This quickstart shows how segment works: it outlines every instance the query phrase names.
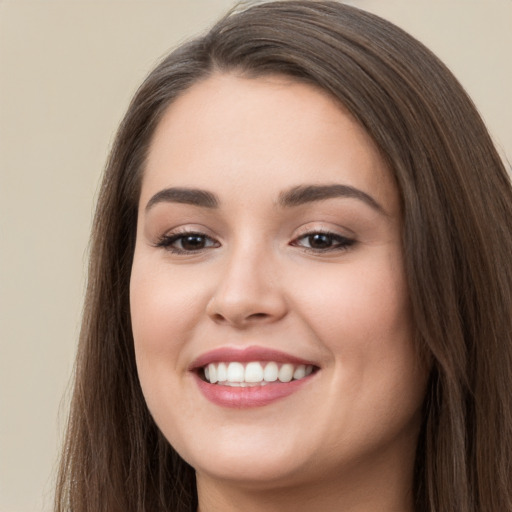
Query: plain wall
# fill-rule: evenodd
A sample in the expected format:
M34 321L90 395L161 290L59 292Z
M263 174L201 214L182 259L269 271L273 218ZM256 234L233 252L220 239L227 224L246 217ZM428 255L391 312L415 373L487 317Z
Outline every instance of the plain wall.
M53 475L67 410L65 392L69 382L77 340L85 274L88 237L99 178L118 123L135 88L160 57L179 42L201 30L232 5L232 0L100 1L72 0L0 1L0 512L51 511ZM486 121L502 153L512 159L512 99L512 0L354 0L347 2L375 12L405 28L435 51L450 67L470 93Z

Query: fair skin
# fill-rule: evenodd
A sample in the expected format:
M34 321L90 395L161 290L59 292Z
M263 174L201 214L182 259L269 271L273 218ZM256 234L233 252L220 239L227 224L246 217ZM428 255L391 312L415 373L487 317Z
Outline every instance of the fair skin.
M135 352L141 385L149 408L161 431L184 459L196 469L200 511L278 511L411 512L413 464L427 374L415 355L412 324L400 243L401 218L398 191L379 154L364 130L330 97L316 89L284 77L245 78L219 73L191 87L169 107L153 138L142 182L135 250L130 289ZM250 364L263 370L272 362L279 370L286 364L298 371L293 381L234 384L208 382L204 367L210 362L219 373L219 364L238 360L244 370Z

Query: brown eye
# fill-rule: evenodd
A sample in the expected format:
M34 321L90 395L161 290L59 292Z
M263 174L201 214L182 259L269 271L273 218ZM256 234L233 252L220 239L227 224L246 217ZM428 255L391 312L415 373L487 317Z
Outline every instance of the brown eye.
M187 254L201 251L205 249L215 248L221 246L218 242L206 235L201 233L175 233L177 234L164 235L156 245L176 254Z
M315 249L327 249L333 246L334 241L332 236L327 234L321 233L316 233L307 237L308 243L310 248Z
M347 249L355 243L356 241L334 233L320 232L311 232L313 233L308 233L295 240L292 245L301 247L309 251L314 252L342 251Z
M180 248L187 251L193 251L203 249L206 245L207 240L205 236L193 234L191 235L183 236L175 242L182 246Z

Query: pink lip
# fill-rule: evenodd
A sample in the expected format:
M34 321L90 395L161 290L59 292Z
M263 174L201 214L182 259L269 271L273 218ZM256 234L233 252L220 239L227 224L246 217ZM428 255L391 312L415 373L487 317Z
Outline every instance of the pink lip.
M218 406L232 408L244 408L264 406L290 395L297 391L314 377L314 373L302 379L293 381L286 383L270 383L264 386L244 387L234 387L211 384L201 379L197 373L193 374L200 390L207 399Z
M244 348L239 348L225 347L216 349L203 354L193 361L189 368L191 371L205 366L214 362L244 362L259 361L263 362L268 361L274 361L280 363L289 363L297 365L303 364L317 366L314 362L308 361L274 349L255 346L251 346Z
M297 391L314 377L315 373L304 378L286 383L274 382L262 386L240 387L234 387L212 384L201 379L197 370L211 363L218 362L229 362L274 361L280 363L300 364L317 366L312 362L272 349L254 346L243 348L224 347L210 351L200 356L190 365L189 369L194 375L195 380L202 394L211 402L222 407L237 408L244 408L264 406L290 395Z

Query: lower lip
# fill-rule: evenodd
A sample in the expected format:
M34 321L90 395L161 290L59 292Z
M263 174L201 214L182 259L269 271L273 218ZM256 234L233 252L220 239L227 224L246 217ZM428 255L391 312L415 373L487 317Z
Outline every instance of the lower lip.
M259 407L264 406L286 397L296 392L311 379L312 375L304 378L286 383L269 383L263 386L239 387L224 386L216 384L211 384L202 380L196 373L195 375L196 381L200 390L207 399L218 406L233 408L242 408Z

